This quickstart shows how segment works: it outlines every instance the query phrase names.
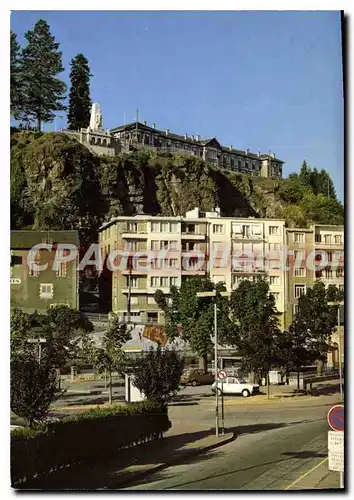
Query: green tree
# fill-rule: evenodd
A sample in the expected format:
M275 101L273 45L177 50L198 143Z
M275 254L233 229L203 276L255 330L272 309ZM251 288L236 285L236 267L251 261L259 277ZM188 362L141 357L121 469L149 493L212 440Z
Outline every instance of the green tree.
M259 277L254 282L246 279L242 280L237 289L232 292L230 300L230 306L232 318L236 322L236 327L234 331L233 338L229 338L229 342L237 348L239 354L242 358L243 369L251 371L259 378L267 375L272 366L278 362L277 351L277 344L280 333L277 317L279 314L276 308L274 298L269 291L269 285L265 278Z
M165 316L165 325L167 337L172 340L180 335L180 330L182 327L182 338L189 343L190 347L200 358L200 364L202 369L207 372L207 355L213 352L214 345L211 338L214 337L214 298L210 297L201 298L197 297L197 292L210 291L216 290L218 292L227 290L221 282L215 285L208 277L200 276L193 276L182 280L181 288L171 287L171 301L168 303L165 296L161 290L155 291L155 299L160 309L164 310ZM218 319L218 333L220 342L228 337L232 324L228 316L228 299L217 295Z
M36 119L37 129L40 130L43 122L52 122L55 116L55 112L65 110L65 107L62 102L65 97L66 87L65 83L56 76L64 70L62 63L62 54L59 50L59 43L55 42L55 38L51 34L47 22L41 19L36 24L33 29L26 33L25 37L28 42L22 53L23 58L22 63L23 84L24 104L22 112L23 117L28 120Z
M21 47L17 40L17 35L11 29L10 40L10 104L11 114L16 118L18 117L22 109L23 97L23 93L22 66Z
M148 353L142 355L142 357L135 362L133 369L134 385L146 396L148 400L164 408L174 395L175 396L180 388L180 380L184 366L184 358L180 356L175 350L162 350L160 343L154 351L152 347Z
M322 374L324 361L326 361L328 352L331 344L331 336L337 325L337 310L338 306L329 306L327 302L337 301L342 299L342 293L333 284L326 289L324 283L320 281L316 281L312 288L308 288L305 295L298 298L298 310L289 329L290 340L294 346L302 346L306 348L306 352L302 364L300 364L300 356L297 356L295 351L294 356L299 358L298 368L310 362L317 361L318 372Z
M131 334L125 323L120 323L117 315L111 314L109 327L104 336L101 349L92 345L92 343L87 343L85 347L85 356L88 361L92 362L96 369L100 373L107 372L109 377L109 404L112 404L112 373L115 371L123 373L126 363L126 358L122 346L131 339Z
M90 77L91 77L89 65L87 58L82 54L78 54L72 59L71 63L70 78L71 86L69 96L68 121L68 128L71 130L80 130L81 128L85 128L89 127L90 117L91 100L90 95Z
M52 402L60 396L60 392L57 391L57 381L55 372L50 364L43 362L39 364L37 359L32 356L22 355L11 361L10 367L11 373L11 410L20 417L24 418L29 426L32 427L44 420L47 416Z
M46 340L41 347L42 351L41 360L49 366L59 368L66 364L77 357L80 351L82 342L93 329L93 325L82 313L63 306L47 309L46 314L27 314L20 311L12 311L11 316L11 358L16 359L23 355L31 355L37 358L37 353L38 345L27 342L30 339L35 339L42 338Z

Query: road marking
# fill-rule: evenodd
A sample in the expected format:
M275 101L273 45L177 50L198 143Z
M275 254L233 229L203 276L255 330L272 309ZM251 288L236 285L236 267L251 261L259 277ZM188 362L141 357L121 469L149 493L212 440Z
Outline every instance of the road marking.
M290 490L289 489L296 484L305 477L316 469L328 460L328 457L326 457L319 463L311 469L305 473L292 483L288 486L284 489L286 490Z

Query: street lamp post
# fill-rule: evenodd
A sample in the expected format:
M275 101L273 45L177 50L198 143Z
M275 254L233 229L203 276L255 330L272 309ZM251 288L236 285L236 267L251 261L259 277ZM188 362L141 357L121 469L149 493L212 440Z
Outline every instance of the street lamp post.
M41 345L42 343L46 343L46 339L42 338L32 338L27 340L28 343L38 343L38 361L39 365L41 362L41 358L42 350Z
M216 433L216 437L219 437L219 422L218 401L218 387L217 383L218 377L217 378L218 358L218 346L217 323L217 306L216 299L217 295L225 296L229 296L231 294L228 292L218 292L218 294L215 290L210 292L197 292L196 296L201 298L208 297L214 297L214 327L215 347L214 354L215 376L215 381L216 385L215 394L215 411Z
M343 393L342 372L342 360L341 345L340 324L340 305L344 305L344 301L339 301L341 302L328 302L327 304L330 306L338 306L337 313L337 317L338 339L338 348L339 368L340 390L341 401L342 400L343 402ZM343 333L343 338L344 336L344 331Z

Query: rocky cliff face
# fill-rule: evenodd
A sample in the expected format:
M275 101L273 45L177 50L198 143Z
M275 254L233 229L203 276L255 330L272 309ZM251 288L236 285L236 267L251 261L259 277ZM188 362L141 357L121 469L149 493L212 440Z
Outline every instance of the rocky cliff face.
M210 167L198 158L188 156L164 155L143 151L120 155L116 157L98 157L72 138L60 133L37 134L26 132L14 132L11 137L11 189L12 229L20 229L26 226L35 229L79 229L82 236L91 239L97 237L97 229L106 220L118 215L132 215L140 213L171 215L181 215L197 206L206 211L212 210L218 205L223 216L285 218L292 225L303 225L313 220L306 215L306 207L300 202L289 202L285 195L290 181L286 180L277 181L244 175ZM320 214L325 223L329 216L322 210Z

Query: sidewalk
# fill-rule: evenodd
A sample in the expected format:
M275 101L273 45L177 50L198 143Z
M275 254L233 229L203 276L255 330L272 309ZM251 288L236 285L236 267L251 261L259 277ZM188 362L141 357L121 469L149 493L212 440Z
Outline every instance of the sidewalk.
M328 458L325 458L315 466L297 479L297 480L287 486L286 491L305 490L340 489L340 472L330 471L328 468Z
M26 490L57 490L61 489L80 490L89 490L98 489L109 490L120 489L132 484L136 485L149 475L164 469L172 465L177 465L189 460L194 456L205 456L214 450L236 439L232 432L216 438L215 430L208 425L204 426L190 426L183 424L175 424L165 435L163 439L134 447L126 451L117 453L117 458L94 465L90 464L78 466L61 470L48 476L33 480L20 489Z

